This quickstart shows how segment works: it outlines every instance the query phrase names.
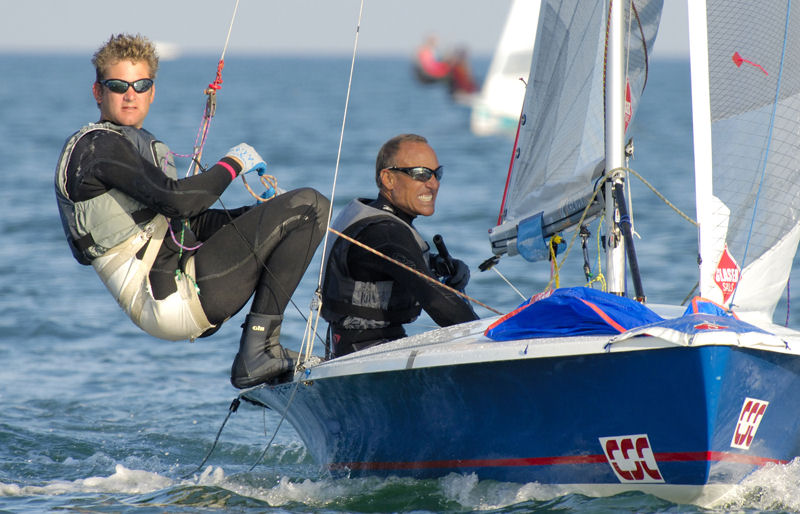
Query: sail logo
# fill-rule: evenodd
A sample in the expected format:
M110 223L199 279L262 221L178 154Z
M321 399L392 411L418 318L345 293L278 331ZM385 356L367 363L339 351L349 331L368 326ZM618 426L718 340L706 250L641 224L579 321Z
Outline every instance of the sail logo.
M714 277L715 282L722 292L723 298L723 303L727 303L733 294L738 284L740 276L740 268L729 252L726 245L716 269Z
M758 428L763 417L769 402L751 398L745 398L731 442L731 447L745 450L749 449L755 437Z
M599 438L600 443L603 448L607 461L621 483L663 483L664 481L659 469L648 438L646 434L606 437Z

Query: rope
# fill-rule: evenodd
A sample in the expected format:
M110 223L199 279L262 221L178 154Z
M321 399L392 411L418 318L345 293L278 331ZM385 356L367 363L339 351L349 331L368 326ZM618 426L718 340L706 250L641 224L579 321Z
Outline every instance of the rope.
M674 210L678 214L691 224L697 226L697 222L683 212L677 207L673 204L662 194L636 171L630 168L620 168L633 175L641 181L660 199L668 206Z
M240 404L240 399L236 396L229 407L228 412L217 433L211 448L202 461L193 471L181 477L182 479L186 479L201 470L203 466L208 460L215 449L221 435L222 431L231 415L237 411Z
M584 221L592 205L604 182L597 185L584 210L577 224L579 227L584 224ZM565 261L572 249L573 245L579 234L579 230L576 230L571 239L566 251L565 252L558 267L559 268L563 267ZM552 288L554 281L552 276L544 290L546 291ZM616 168L608 173L609 176L618 170Z
M447 285L440 282L434 278L421 272L382 253L328 226L328 231L380 257L437 285L449 291L494 313L500 315L502 313L475 299Z
M560 285L560 274L559 276L560 267L557 263L556 255L557 245L563 243L563 238L557 234L554 234L550 239L548 244L550 256L551 266L551 281L555 281L555 286L557 289Z
M260 175L260 180L266 191L263 195L259 195L250 187L245 178L245 173L241 173L240 175L247 191L259 202L265 202L273 198L278 195L277 181L276 177L269 175Z
M601 232L600 229L602 226L605 215L601 215L599 220L596 240L597 242L597 273L593 275L590 273L587 279L586 287L590 287L596 282L600 282L602 292L607 292L607 285L604 274L602 272Z
M228 47L233 26L238 10L239 0L237 0L235 4L221 56L217 66L216 75L214 81L208 85L204 92L207 96L206 106L204 112L196 137L192 155L192 160L187 171L187 176L198 173L196 165L200 162L210 127L210 120L214 117L216 109L216 91L222 88L222 73L224 66L224 58Z

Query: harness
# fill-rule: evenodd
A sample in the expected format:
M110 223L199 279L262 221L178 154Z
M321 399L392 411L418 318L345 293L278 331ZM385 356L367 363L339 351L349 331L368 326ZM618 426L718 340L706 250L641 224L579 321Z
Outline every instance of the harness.
M185 272L176 275L176 292L161 300L153 298L148 276L168 228L168 220L120 191L112 189L88 200L73 202L67 192L67 171L74 148L81 138L94 131L102 130L120 134L134 145L142 157L161 168L170 178L177 179L177 173L168 147L145 130L103 122L85 126L70 137L63 148L56 171L56 194L63 227L74 256L81 264L91 264L112 295L135 324L153 336L170 340L194 339L213 326L206 317L199 299L195 283L194 256L186 260ZM140 259L136 256L147 245Z
M325 259L327 264L323 278L323 289L322 316L328 321L342 326L348 329L367 329L382 328L393 324L413 322L419 315L422 308L412 295L397 290L393 280L368 282L355 280L347 265L347 253L351 245L335 236L329 245ZM393 213L366 205L366 199L357 199L350 202L332 224L333 228L354 238L368 226L382 221L391 220L408 229L412 234L424 257L424 261L428 262L429 247L416 230Z

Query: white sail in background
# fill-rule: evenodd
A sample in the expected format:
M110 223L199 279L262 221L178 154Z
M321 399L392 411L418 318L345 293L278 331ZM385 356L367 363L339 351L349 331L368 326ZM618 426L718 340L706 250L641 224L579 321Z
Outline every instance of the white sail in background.
M758 2L709 0L689 3L692 68L698 219L700 224L701 294L719 303L732 304L734 311L747 317L769 319L786 285L800 235L800 158L800 38L796 35L800 20L800 4L781 1Z
M556 226L555 230L562 230L577 222L593 192L594 183L604 170L604 86L603 77L607 23L606 6L602 3L573 0L557 1L544 0L541 4L528 88L525 99L519 146L501 216L501 225L492 230L491 239L495 253L517 254L517 228L520 222L543 212L542 224ZM662 0L637 0L631 9L627 1L624 22L630 29L626 50L628 95L633 116L646 81L649 53L652 49L660 19Z
M471 115L471 131L478 136L505 133L513 135L516 131L521 108L525 94L525 82L528 78L539 10L540 0L514 0L509 11L503 31L494 54L480 94L473 103Z

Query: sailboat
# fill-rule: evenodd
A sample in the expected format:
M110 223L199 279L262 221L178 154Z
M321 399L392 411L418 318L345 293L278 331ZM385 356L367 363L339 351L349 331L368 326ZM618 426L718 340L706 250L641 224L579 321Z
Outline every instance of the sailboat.
M514 135L525 94L525 83L528 79L537 23L530 21L538 19L540 0L514 0L510 7L502 32L480 92L473 100L471 109L470 128L475 135L484 136L496 134L507 134Z
M290 421L318 463L335 474L427 477L474 473L481 479L550 485L565 491L601 496L636 490L676 502L709 505L723 500L743 479L763 466L785 464L800 454L800 332L772 323L772 314L786 284L800 235L799 143L800 123L800 7L790 2L751 3L726 0L690 0L689 7L700 295L687 306L646 305L628 215L626 152L629 124L646 84L650 52L657 36L662 0L609 1L542 0L517 149L499 222L489 235L492 251L536 261L553 252L553 235L579 230L589 219L603 220L607 291L587 287L557 288L531 298L509 314L426 332L327 361L307 364L287 383L243 390L242 397L271 408Z

